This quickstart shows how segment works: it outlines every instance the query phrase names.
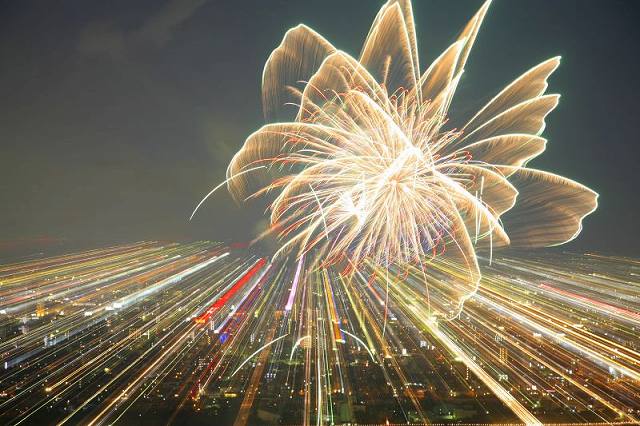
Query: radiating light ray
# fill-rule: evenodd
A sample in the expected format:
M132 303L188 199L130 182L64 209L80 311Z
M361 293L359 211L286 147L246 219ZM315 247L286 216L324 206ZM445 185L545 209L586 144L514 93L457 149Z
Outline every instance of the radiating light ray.
M0 292L0 307L8 311L0 316L0 331L8 337L0 339L0 420L4 425L52 422L81 423L135 422L153 400L166 409L156 423L183 416L215 415L203 409L214 400L225 401L244 395L235 417L240 424L246 424L268 400L276 402L274 414L291 424L339 421L377 423L376 410L397 424L411 420L438 423L444 419L432 408L467 403L474 407L468 423L489 423L494 414L511 422L554 423L561 417L574 424L635 422L638 418L640 345L633 314L640 311L640 263L632 259L587 255L528 253L526 257L495 257L492 266L486 270L479 289L456 320L436 322L424 307L424 279L419 267L389 268L389 301L384 303L385 280L373 280L375 264L364 265L346 274L336 268L306 270L299 260L294 269L286 258L268 262L215 310L205 325L193 321L260 264L255 255L204 242L185 245L146 243L0 267ZM438 263L437 267L458 274L457 264ZM20 286L28 288L27 299L16 297ZM34 304L17 311L10 309L27 301ZM385 307L388 311L386 334L382 335ZM297 291L291 291L300 264ZM355 344L339 344L341 334ZM383 400L373 398L373 389Z
M355 335L343 329L341 329L342 332L348 335L353 338L357 341L366 349L370 356L373 362L375 363L377 362L375 359L374 355L365 342Z
M242 362L231 375L231 377L235 376L236 373L248 362L256 355L264 349L276 342L286 337L288 335L286 334L272 340L259 348Z
M293 357L295 351L302 341L306 339L310 339L311 337L311 335L307 335L298 339L292 347L289 359L291 361Z
M198 203L189 217L189 221L191 221L199 209L205 201L219 189L223 187L229 183L232 179L240 176L257 170L267 168L264 166L260 166L256 167L253 167L243 171L231 177L228 177L222 182L216 186L208 193L204 196L202 200Z

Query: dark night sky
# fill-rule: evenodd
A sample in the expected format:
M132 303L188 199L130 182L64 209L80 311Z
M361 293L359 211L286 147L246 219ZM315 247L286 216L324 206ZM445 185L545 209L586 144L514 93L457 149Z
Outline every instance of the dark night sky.
M296 1L268 0L58 1L0 1L0 197L0 250L42 238L85 246L141 240L243 239L254 231L262 212L235 206L222 190L190 224L186 219L202 196L223 179L226 164L250 132L262 125L259 83L264 62L289 28L303 21L339 48L357 56L366 33L383 0L354 0ZM530 165L576 179L600 193L600 209L585 220L583 234L567 248L574 250L601 251L640 256L637 177L640 71L638 54L640 2L605 0L495 0L478 38L452 109L455 114L468 114L528 68L552 56L563 55L562 65L551 80L550 91L563 94L560 105L547 121L548 150ZM478 0L413 0L423 69L452 41L482 2Z

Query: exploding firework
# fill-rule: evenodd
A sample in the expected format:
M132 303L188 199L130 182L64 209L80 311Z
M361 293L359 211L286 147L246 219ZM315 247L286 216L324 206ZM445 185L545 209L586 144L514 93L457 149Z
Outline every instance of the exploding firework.
M304 24L291 29L270 56L263 71L262 92L265 117L271 122L252 134L228 166L228 188L238 201L271 194L270 210L271 230L283 240L281 252L295 252L298 259L309 254L309 264L328 265L342 262L354 268L367 261L384 267L418 265L430 292L429 307L448 317L458 315L464 300L477 289L480 278L478 252L503 247L538 247L562 244L579 235L582 219L597 207L597 194L579 183L557 175L526 167L527 162L544 151L546 140L540 136L545 126L545 117L558 105L559 95L545 95L548 78L561 62L558 56L533 67L501 91L460 129L448 127L448 111L490 1L484 4L453 43L421 75L410 0L389 0L382 8L374 20L358 60L337 48Z

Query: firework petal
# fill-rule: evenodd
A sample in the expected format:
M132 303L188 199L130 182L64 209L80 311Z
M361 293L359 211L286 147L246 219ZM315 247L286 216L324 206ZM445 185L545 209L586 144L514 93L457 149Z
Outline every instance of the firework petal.
M468 153L474 162L489 165L501 165L518 167L522 167L530 160L542 153L545 149L547 140L541 137L525 134L510 134L506 135L498 136L482 140L466 146L458 151L459 154Z
M535 98L544 94L548 86L547 79L557 68L560 64L560 57L554 57L530 69L510 84L497 95L472 118L463 130L468 133L474 130L492 118L521 103Z
M360 62L382 85L386 87L389 94L393 94L399 89L412 90L416 85L416 73L411 51L411 42L401 7L397 2L383 9L382 16L374 23L361 53Z
M265 117L268 121L281 120L287 116L283 108L287 103L299 104L300 100L301 82L306 82L318 68L326 56L334 52L335 48L320 35L308 27L301 24L286 33L279 47L274 50L266 62L262 78L262 93L263 109Z
M582 219L597 208L598 194L583 185L569 179L550 173L534 169L516 168L511 168L509 179L519 191L518 201L515 207L504 216L503 221L505 229L510 235L512 247L542 247L562 244L572 240L577 236L582 228Z
M534 135L538 135L542 133L545 127L545 117L558 105L560 95L545 95L518 104L508 109L494 117L464 137L461 141L469 142L481 140L500 135L517 133Z
M360 63L349 55L341 51L337 51L326 58L318 69L310 79L303 92L298 118L302 121L321 118L325 115L322 110L324 105L335 101L338 96L352 90L357 90L367 94L370 98L384 106L389 102L385 92L378 83Z

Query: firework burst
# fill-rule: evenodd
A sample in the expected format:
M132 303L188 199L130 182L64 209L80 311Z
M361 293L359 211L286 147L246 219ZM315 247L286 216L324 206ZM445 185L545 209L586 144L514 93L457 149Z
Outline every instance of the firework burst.
M558 105L559 95L545 95L548 77L561 63L558 56L533 67L511 83L459 129L447 128L448 110L490 2L485 3L454 42L421 75L411 5L408 1L387 1L375 19L358 60L337 49L317 33L302 24L290 30L270 56L263 72L263 105L266 119L272 122L250 135L227 169L229 189L238 201L271 193L270 214L272 229L284 241L281 251L296 250L298 257L310 252L321 266L346 261L357 266L366 260L383 266L417 264L436 282L446 282L441 291L459 301L474 290L480 279L477 251L508 246L535 247L562 244L578 236L583 218L597 207L597 193L571 180L526 166L527 162L545 150L546 140L541 137L547 115Z

